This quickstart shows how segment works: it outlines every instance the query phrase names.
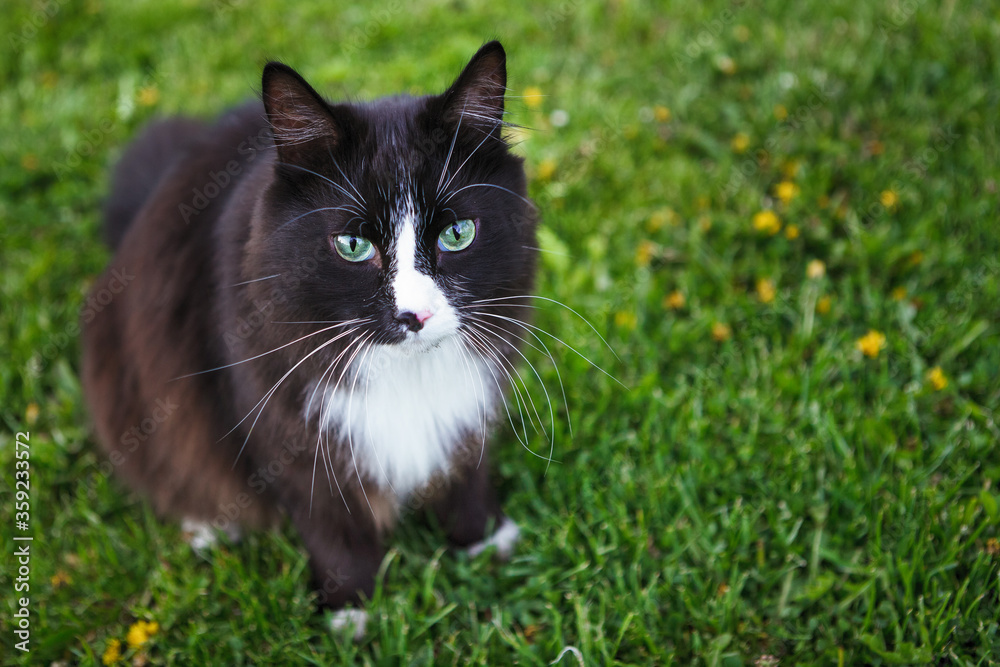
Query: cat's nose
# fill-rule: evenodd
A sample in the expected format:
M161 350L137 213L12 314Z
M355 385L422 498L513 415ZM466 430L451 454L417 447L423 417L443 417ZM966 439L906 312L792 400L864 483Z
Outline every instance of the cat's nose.
M422 329L425 321L434 314L428 310L423 310L418 312L406 311L400 311L395 317L395 319L406 326L410 331L417 332Z

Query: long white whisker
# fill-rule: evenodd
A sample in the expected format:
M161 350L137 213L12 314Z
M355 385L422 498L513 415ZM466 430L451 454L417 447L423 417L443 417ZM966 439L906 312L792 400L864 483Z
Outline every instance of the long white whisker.
M252 361L316 335L337 328L365 322L371 320L361 319L343 321L336 324L306 335L271 350L244 360L218 367L206 370L179 376L170 380L172 381L203 374L220 370Z
M481 402L477 396L477 409L479 413L480 419L482 438L482 442L479 460L477 463L477 470L482 463L486 446L487 417L486 410L486 392L481 371L477 366L476 371L479 382L479 386L482 392L481 397ZM462 356L463 362L471 380L477 379L472 374L472 370L475 365L474 361L470 359L471 352L466 346L464 337L459 337L456 341L456 346Z
M277 162L276 165L298 169L304 172L311 174L320 178L339 190L355 202L360 207L364 210L364 204L360 201L352 194L342 186L331 179L330 178L319 173L301 166L283 162Z
M555 419L554 410L550 396L544 383L540 375L535 367L521 351L512 346L515 351L522 358L532 371L541 386L549 407L550 422L551 434L549 438L550 442L550 448L549 461L551 462L554 451L555 439ZM489 329L480 329L485 333L489 332L492 335L502 340L502 337L496 332L507 333L522 341L527 345L541 352L540 350L526 339L512 332L507 332L498 326L474 317L468 318L477 323L479 327L486 327ZM556 365L551 355L548 355L554 366ZM565 393L563 397L565 401ZM546 473L548 468L547 464Z
M568 310L585 323L600 339L618 361L621 361L614 349L610 345L590 321L575 310L567 305L557 300L547 297L536 295L517 295L515 296L499 297L491 299L486 299L473 302L475 304L484 304L498 301L515 299L528 298L543 300L560 306Z
M249 440L253 427L263 412L269 399L285 379L296 369L309 358L332 343L356 330L356 328L341 333L322 344L304 357L290 369L278 380L258 403L252 408L248 414L220 439L220 441L229 435L239 427L253 412L259 406L261 406L259 411L239 451L233 466L234 469Z
M518 442L526 449L533 454L522 439L515 424L501 383L494 370L494 365L487 360L486 367L493 378L506 413L514 435ZM465 341L472 345L476 350L476 354L481 357L489 357L496 361L495 356L472 337L471 330L465 329L460 331Z
M491 187L505 192L521 200L532 208L537 210L537 206L528 199L514 192L507 188L495 184L483 183L478 183L465 186L450 193L441 203L446 203L459 193L467 189L474 187Z
M536 326L522 321L518 319L479 310L479 314L484 316L493 317L507 321L526 329L531 329L547 335L566 347L593 367L627 390L627 386L570 345L547 331Z
M435 197L440 195L447 171L456 141L458 136L465 110L463 103L463 108L459 118L454 135L453 135L442 171L435 192Z
M269 276L248 280L230 285L230 287L234 287L262 281L272 279L278 277L283 274L275 274Z
M456 171L448 180L445 184L443 190L447 190L448 186L452 183L455 178L465 165L492 135L486 134L483 139L471 153L464 160Z

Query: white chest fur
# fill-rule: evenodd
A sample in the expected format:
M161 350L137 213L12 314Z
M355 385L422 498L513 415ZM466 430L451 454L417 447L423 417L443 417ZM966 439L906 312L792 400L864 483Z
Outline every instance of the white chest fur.
M346 457L353 475L355 464L360 473L403 498L426 483L435 472L447 470L450 458L463 437L483 438L484 421L491 415L497 388L493 370L477 356L464 349L458 339L450 339L429 350L405 353L394 347L378 346L355 360L353 376L344 378L337 391L329 393L320 409L323 427L338 436L343 445L351 450Z

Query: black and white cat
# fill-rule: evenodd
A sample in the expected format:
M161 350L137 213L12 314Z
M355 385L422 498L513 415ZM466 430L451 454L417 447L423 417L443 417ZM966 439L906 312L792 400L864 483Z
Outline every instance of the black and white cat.
M285 64L269 63L263 72L262 101L230 112L211 125L179 117L154 124L128 149L115 173L105 229L116 254L92 292L115 294L108 304L84 314L83 381L99 438L115 468L163 514L183 519L193 526L267 525L286 514L303 537L322 602L336 609L372 593L387 534L412 498L426 498L454 544L478 551L492 543L508 554L519 530L501 511L489 481L488 428L504 411L502 400L528 315L536 261L535 208L527 198L522 160L511 154L502 134L506 69L504 48L492 41L475 55L452 86L441 95L387 98L368 103L330 104Z

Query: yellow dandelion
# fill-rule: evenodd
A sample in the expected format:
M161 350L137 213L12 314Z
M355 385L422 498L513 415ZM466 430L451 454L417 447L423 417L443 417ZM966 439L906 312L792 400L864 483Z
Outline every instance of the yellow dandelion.
M892 299L896 301L900 301L904 300L907 296L907 289L902 286L897 286L892 290L890 294Z
M684 307L686 303L686 299L683 293L679 290L675 290L665 297L663 302L665 307L675 310L678 310Z
M641 267L648 266L657 250L656 244L648 240L643 240L638 245L636 251L636 264Z
M734 27L733 32L733 36L740 42L747 42L750 37L750 31L746 26L741 24Z
M614 318L616 325L622 328L632 330L636 328L637 324L637 318L636 314L630 311L619 311L615 313Z
M797 159L787 159L782 165L781 169L784 176L787 180L792 180L798 176L801 166L801 161Z
M537 178L541 181L546 182L550 181L556 172L557 164L556 160L551 158L546 158L538 165L537 172Z
M986 545L986 553L992 556L1000 555L1000 539L992 537L987 540Z
M653 112L655 120L662 123L667 122L671 119L672 115L671 111L668 107L661 105L655 105Z
M787 226L785 231L785 235L787 239L792 240L798 238L800 234L800 230L798 226L793 224Z
M702 232L706 232L710 230L712 226L712 222L711 218L707 215L703 215L698 218L698 224L699 228Z
M935 391L940 391L947 387L948 383L948 380L940 366L936 366L927 373L927 379Z
M150 638L158 632L158 624L154 622L147 622L143 620L139 620L129 628L126 638L126 640L130 648L136 648L148 642Z
M763 278L765 279L758 279L756 283L756 290L760 301L765 304L773 302L776 294L776 289L774 283L771 279Z
M543 94L540 88L536 86L529 86L524 90L523 99L526 106L531 109L537 109L542 105L543 99Z
M924 254L921 250L916 250L908 257L907 261L908 265L912 267L918 265L922 263L924 259Z
M866 356L873 358L877 357L880 351L886 347L886 338L881 332L874 330L870 330L867 334L856 341L856 348Z
M158 89L154 86L147 86L139 90L137 98L140 105L145 106L153 106L159 101L160 95Z
M29 426L33 426L37 421L39 417L40 411L38 404L34 402L30 402L26 408L25 413L25 421Z
M826 274L826 268L824 262L815 258L807 264L806 274L809 279L820 279Z
M887 209L895 209L899 200L896 192L891 189L880 192L880 203Z
M781 230L781 224L777 215L772 210L766 209L755 214L752 219L752 224L755 230L766 233L772 236Z
M117 663L121 658L121 642L117 639L110 639L102 657L102 663L105 665L111 665Z
M781 104L778 104L773 107L773 114L776 119L780 122L785 120L788 116L788 112L785 106Z
M744 153L748 149L750 142L749 136L745 133L739 131L731 140L730 144L731 148L735 153L740 154Z
M736 65L734 60L730 57L726 55L720 55L716 57L715 62L716 67L723 73L732 76L736 71Z
M775 195L786 205L799 194L800 190L798 185L790 181L782 181L775 186Z
M676 224L676 214L671 208L666 208L655 211L650 217L647 223L647 229L650 233L654 233L658 231L668 224L672 225Z
M829 313L831 309L831 296L825 295L818 299L816 306L816 312L822 315Z
M59 570L50 578L50 582L53 588L56 589L62 586L71 582L71 579L67 573L63 570Z
M732 331L729 325L721 322L716 322L712 324L711 334L714 340L718 342L725 342L731 337Z

